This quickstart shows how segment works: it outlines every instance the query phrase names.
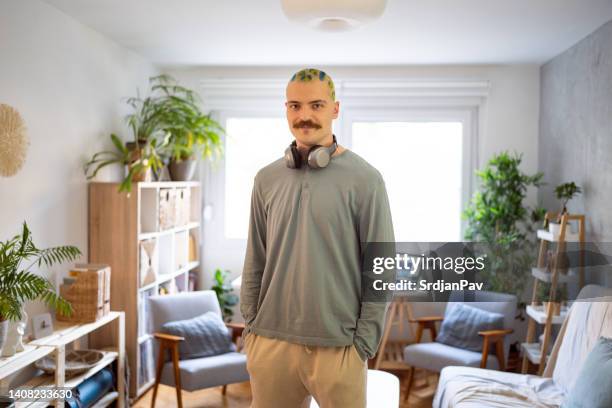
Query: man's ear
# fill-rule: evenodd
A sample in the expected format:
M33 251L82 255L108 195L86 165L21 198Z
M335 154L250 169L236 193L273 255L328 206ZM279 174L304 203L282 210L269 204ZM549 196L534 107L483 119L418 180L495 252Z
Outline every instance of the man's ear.
M333 118L336 119L338 118L339 112L339 101L336 101L334 104Z

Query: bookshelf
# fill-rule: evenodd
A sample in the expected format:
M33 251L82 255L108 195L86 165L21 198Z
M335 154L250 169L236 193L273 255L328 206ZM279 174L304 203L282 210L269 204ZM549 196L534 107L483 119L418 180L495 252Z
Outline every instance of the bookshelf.
M107 407L114 403L120 408L124 407L124 402L122 396L124 392L124 352L125 348L124 325L124 313L113 311L93 323L73 324L54 321L55 330L51 335L31 341L25 345L25 350L10 357L0 357L0 393L7 393L8 388L21 387L34 390L51 387L64 387L73 389L106 367L116 362L116 372L117 390L108 393L93 405L98 408ZM65 371L65 357L67 349L71 348L88 336L96 335L97 331L111 327L116 337L105 339L103 349L104 357L87 371L71 377L67 377ZM23 384L12 384L10 378L19 371L29 366L36 361L51 354L56 362L57 369L55 375L43 374L35 375ZM15 406L21 408L45 408L51 405L58 407L64 407L64 399L58 399L54 403L41 398L29 400L17 400Z
M129 384L130 398L137 399L153 385L155 374L155 357L149 319L148 298L158 294L174 293L195 290L196 274L200 264L199 252L201 237L201 188L199 182L143 182L135 184L131 194L118 193L118 183L89 183L89 261L93 263L105 263L111 265L111 309L126 311L126 351L131 375Z

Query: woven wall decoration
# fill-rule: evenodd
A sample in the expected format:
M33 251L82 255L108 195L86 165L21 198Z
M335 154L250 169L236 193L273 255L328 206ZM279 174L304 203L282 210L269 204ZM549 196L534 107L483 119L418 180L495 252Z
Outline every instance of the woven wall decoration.
M9 177L15 175L21 168L25 162L29 141L27 136L25 124L21 116L17 110L10 106L5 104L0 104L0 176Z

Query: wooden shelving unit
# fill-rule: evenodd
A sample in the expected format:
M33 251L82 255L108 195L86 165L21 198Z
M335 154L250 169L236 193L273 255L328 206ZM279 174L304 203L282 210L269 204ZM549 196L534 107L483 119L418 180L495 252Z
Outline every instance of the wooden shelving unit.
M191 290L196 285L190 278L200 266L199 250L201 237L201 188L199 182L143 182L134 184L132 194L118 193L118 183L90 183L89 188L89 262L111 265L111 309L126 311L126 349L131 376L129 388L131 398L139 398L154 382L154 372L153 339L149 330L148 298L159 293L173 293ZM143 253L143 242L156 248L153 256ZM155 278L144 281L145 274L151 267L155 272ZM101 340L112 334L106 332L100 334ZM169 213L175 220L167 222ZM173 199L176 205L169 207Z
M116 361L117 365L116 379L117 383L117 391L110 392L94 405L99 408L105 407L115 402L119 408L124 408L124 399L118 397L125 393L125 369L124 364L125 342L125 316L123 312L112 311L107 315L92 323L80 324L70 324L59 322L54 323L55 328L54 333L46 337L29 342L25 347L24 351L7 358L0 358L0 390L4 393L11 387L25 387L33 389L44 387L65 387L73 389L92 376ZM93 334L98 330L111 327L116 335L113 339L105 339L104 356L101 361L87 371L78 375L66 378L65 369L65 358L67 346ZM55 357L57 370L54 375L43 374L35 376L23 384L9 384L9 378L17 372L27 367L38 360L51 354ZM16 408L41 408L46 407L51 403L42 400L34 401L22 401L16 401ZM64 400L58 400L53 404L57 407L64 407Z
M581 289L584 284L584 269L583 248L585 236L584 221L584 215L570 214L562 214L559 236L555 236L547 230L538 230L537 234L540 244L537 265L531 270L534 281L531 305L527 306L526 310L529 320L526 341L520 345L523 357L521 370L523 374L527 373L530 363L538 366L538 375L542 375L545 365L552 335L552 326L562 324L568 312L568 308L561 308L560 315L555 315L552 304L555 300L557 285L577 281ZM561 273L560 260L565 253L567 242L578 242L580 249L579 264L577 268L569 268L566 274ZM538 286L540 282L550 283L549 302L547 309L537 304L537 298ZM544 325L543 339L541 343L535 342L536 330L537 325ZM546 266L546 260L549 247L554 245L552 261L552 265ZM545 225L557 218L557 213L548 212L545 217ZM577 223L578 229L577 233L571 233L569 228L571 220Z

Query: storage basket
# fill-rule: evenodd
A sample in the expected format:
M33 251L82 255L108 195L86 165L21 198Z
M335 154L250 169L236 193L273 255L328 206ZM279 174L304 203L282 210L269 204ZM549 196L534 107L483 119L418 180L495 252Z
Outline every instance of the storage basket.
M159 194L159 222L160 230L164 230L172 228L175 226L176 211L175 206L175 190L168 188L161 188Z
M191 193L189 188L177 188L175 191L175 226L182 226L187 225L190 221L190 210L191 198L190 193Z
M72 283L60 285L60 296L67 300L72 306L73 312L71 316L64 315L60 312L57 313L57 320L66 322L81 323L93 322L102 317L110 312L110 267L105 265L96 265L78 264L74 269L70 271L69 277L74 279Z

